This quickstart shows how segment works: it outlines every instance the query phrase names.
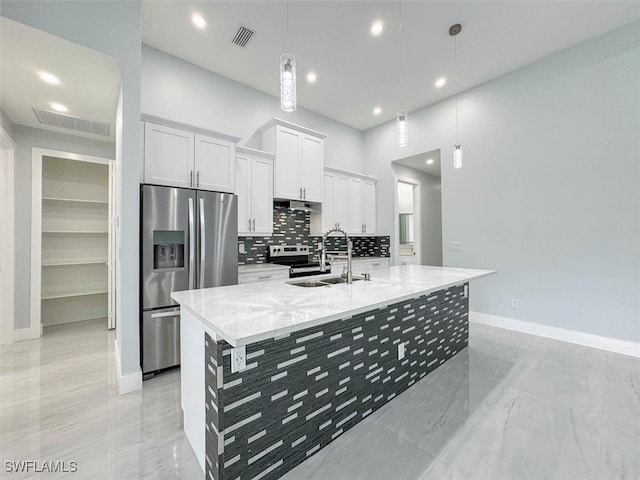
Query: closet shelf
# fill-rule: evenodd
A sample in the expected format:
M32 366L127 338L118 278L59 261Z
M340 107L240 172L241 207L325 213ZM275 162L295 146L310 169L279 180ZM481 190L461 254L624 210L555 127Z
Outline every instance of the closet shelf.
M105 258L88 258L86 259L62 259L54 260L56 259L43 260L41 264L43 267L62 266L86 265L99 264L105 264L109 261Z
M104 294L109 293L105 287L100 289L89 290L79 291L61 292L55 293L56 292L48 293L42 293L41 298L43 300L56 299L63 298L84 296L93 295Z
M108 205L108 200L102 200L80 199L67 198L55 197L43 197L42 200L49 202L71 202L78 203L99 204Z

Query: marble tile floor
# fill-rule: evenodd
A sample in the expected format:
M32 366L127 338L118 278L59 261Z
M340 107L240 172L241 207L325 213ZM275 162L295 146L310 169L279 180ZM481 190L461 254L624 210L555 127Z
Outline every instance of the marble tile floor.
M640 479L640 359L638 359L472 323L470 347L285 476L283 480L497 480L541 479L576 480ZM113 359L114 333L106 331L102 323L88 322L47 329L42 339L0 347L0 479L52 477L127 479L148 478L204 478L182 431L178 370L167 372L144 384L144 391L118 396ZM5 473L5 460L76 460L78 473L41 475Z

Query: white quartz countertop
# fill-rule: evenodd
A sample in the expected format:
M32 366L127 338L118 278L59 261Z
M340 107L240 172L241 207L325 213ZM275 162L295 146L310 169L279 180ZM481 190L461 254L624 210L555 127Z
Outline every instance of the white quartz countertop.
M234 347L280 336L356 314L483 277L497 272L490 270L406 265L376 269L369 281L357 281L350 285L342 284L311 288L295 286L288 283L302 279L296 279L193 290L172 293L172 298L198 318L218 336L218 340L225 340ZM317 280L322 276L309 277Z

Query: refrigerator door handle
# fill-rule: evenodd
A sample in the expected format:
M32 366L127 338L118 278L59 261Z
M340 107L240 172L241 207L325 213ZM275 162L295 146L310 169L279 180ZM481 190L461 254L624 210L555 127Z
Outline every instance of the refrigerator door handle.
M205 233L205 211L204 198L200 197L199 208L200 230L200 262L199 269L200 273L199 288L202 288L205 282L205 269L204 267L206 262Z
M188 199L189 221L189 289L191 290L195 288L195 243L195 232L194 205L194 201L193 197Z

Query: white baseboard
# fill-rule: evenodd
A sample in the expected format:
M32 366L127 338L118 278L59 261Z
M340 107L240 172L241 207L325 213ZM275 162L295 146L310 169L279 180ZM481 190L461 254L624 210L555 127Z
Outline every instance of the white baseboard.
M15 329L13 332L13 341L15 342L20 341L40 338L41 334L41 327L39 324L36 328L28 327Z
M472 311L470 313L470 321L477 323L506 329L580 345L640 358L640 343L627 341L608 337L601 336L530 322Z
M122 375L121 369L119 349L117 339L115 339L115 356L117 376L118 378L119 394L122 395L142 389L142 374L141 370L126 375Z

